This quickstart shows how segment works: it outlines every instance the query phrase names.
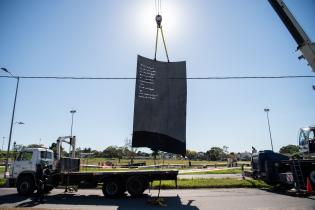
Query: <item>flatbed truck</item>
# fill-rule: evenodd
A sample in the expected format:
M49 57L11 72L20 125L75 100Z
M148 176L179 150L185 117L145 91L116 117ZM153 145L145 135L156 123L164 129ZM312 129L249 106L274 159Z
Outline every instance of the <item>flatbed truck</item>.
M247 173L248 176L251 176L255 179L260 179L273 186L278 185L280 188L288 190L294 188L299 192L307 191L307 182L309 181L311 185L313 190L315 189L315 160L291 159L287 156L274 152L270 150L264 150L252 155L252 171Z
M80 171L80 159L73 157L60 157L60 153L57 151L57 159L54 161L54 154L52 150L45 148L24 148L19 153L16 159L10 168L9 181L10 185L16 187L19 195L32 195L37 189L41 182L40 178L38 176L38 165L42 166L43 170L42 174L45 178L43 190L46 194L56 187L65 187L66 191L71 185L74 189L83 188L95 188L101 184L103 193L106 197L116 197L122 195L127 191L131 196L136 197L142 195L144 191L148 188L153 181L168 180L174 180L176 185L178 172L177 170L143 170L121 171L91 172L84 172ZM58 144L59 149L61 141L65 142L63 137ZM74 145L73 141L70 140L69 144Z
M308 188L313 190L314 193L315 187L315 126L308 126L310 127L301 128L299 134L299 144L300 158L294 158L278 153L268 150L261 151L257 153L252 154L252 171L247 173L248 176L251 176L256 179L260 179L271 185L278 185L284 189L288 189L295 188L296 191L301 192L305 192Z

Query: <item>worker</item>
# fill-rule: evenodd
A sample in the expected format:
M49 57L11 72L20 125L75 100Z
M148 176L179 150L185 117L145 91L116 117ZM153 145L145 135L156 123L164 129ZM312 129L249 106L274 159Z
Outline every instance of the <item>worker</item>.
M47 165L44 163L40 163L36 165L36 179L38 183L37 184L37 201L42 202L44 198L44 192L45 184L47 181L47 175L49 175L49 171Z

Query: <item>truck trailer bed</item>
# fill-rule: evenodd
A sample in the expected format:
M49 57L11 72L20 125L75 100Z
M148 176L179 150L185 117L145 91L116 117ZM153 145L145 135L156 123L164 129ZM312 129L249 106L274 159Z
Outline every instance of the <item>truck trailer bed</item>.
M117 179L123 182L127 180L131 177L141 177L147 181L145 182L151 182L157 180L172 180L177 181L178 170L143 170L139 171L133 170L135 171L116 171L94 172L63 172L57 173L53 175L56 179L58 176L59 184L62 185L76 185L80 187L95 187L98 183L102 183L106 181L112 179Z

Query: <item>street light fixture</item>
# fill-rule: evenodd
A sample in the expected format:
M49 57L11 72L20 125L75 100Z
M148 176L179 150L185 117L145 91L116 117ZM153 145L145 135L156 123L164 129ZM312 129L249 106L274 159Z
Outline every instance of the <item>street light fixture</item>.
M17 79L15 95L13 108L12 112L11 123L9 137L8 143L8 147L6 157L5 167L4 176L6 179L6 175L8 172L8 163L10 147L12 135L13 126L15 110L16 103L18 90L19 84L19 77L15 76L9 71L5 68L1 67L0 69L5 72L9 74L14 78Z
M1 67L0 69L9 74L13 77L14 77L11 73L11 72L6 69L7 68Z
M71 127L71 135L70 136L72 137L73 123L73 119L74 115L76 112L76 110L71 110L70 113L72 114Z
M264 111L265 111L267 115L267 119L268 123L269 133L271 145L272 151L274 151L273 148L273 144L271 132L270 124L269 119L269 115L268 114L270 110L269 108L265 108Z

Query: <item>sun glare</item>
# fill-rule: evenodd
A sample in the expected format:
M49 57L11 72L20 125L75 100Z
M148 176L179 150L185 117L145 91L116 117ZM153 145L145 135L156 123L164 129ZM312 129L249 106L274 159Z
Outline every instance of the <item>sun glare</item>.
M155 1L153 0L143 0L145 1L140 1L128 12L132 14L133 19L134 17L134 23L132 26L138 35L140 34L139 40L143 40L149 39L151 40L155 38L156 28L155 16L158 14L156 14ZM177 34L180 30L183 24L185 24L181 21L183 14L183 12L180 5L173 1L162 1L161 15L163 19L162 21L162 25L165 35L166 33L167 40L177 36Z

